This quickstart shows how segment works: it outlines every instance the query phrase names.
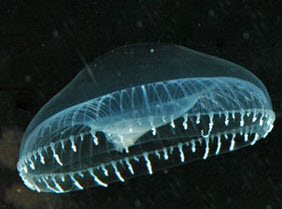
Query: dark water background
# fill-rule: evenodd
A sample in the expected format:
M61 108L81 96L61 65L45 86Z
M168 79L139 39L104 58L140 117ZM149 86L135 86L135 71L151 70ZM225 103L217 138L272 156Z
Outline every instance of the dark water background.
M65 208L84 209L92 208L103 209L148 209L152 208L231 209L282 209L282 142L281 138L282 86L282 2L274 0L246 1L217 0L213 1L185 0L164 1L159 0L95 1L57 1L56 3L48 1L20 1L13 0L0 2L0 208L13 209L61 209ZM198 161L147 176L139 177L123 183L111 184L107 189L98 187L82 191L59 195L53 194L39 194L26 188L19 177L16 168L21 137L28 123L43 104L68 83L83 67L85 63L89 63L96 57L110 50L123 45L138 42L166 42L178 44L226 59L246 67L261 79L269 91L277 117L273 131L268 136L266 140L261 140L254 146L245 148L232 153L210 158L204 161Z

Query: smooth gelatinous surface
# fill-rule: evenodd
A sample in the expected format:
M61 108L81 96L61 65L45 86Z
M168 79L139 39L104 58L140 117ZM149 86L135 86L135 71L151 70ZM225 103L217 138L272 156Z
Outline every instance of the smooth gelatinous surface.
M19 160L17 167L24 182L29 188L37 191L62 193L98 185L106 187L110 182L121 181L140 175L151 174L155 171L174 166L201 158L205 159L210 156L231 151L249 145L253 145L261 138L265 138L273 127L275 116L268 93L261 81L245 69L231 62L188 49L181 46L157 44L138 44L121 47L97 58L91 66L91 72L84 69L61 91L55 96L41 109L28 126L22 142Z

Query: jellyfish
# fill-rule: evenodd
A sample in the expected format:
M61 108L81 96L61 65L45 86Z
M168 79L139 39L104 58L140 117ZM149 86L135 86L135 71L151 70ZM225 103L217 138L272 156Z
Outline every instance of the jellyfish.
M38 192L48 192L63 193L95 186L107 187L111 182L124 181L141 175L152 174L156 171L165 169L193 161L228 152L250 145L254 145L259 139L265 138L272 129L275 117L269 95L263 83L252 73L240 66L231 62L177 45L156 43L143 43L123 46L95 59L89 67L84 69L64 88L42 107L27 127L22 141L17 168L22 179L26 186Z

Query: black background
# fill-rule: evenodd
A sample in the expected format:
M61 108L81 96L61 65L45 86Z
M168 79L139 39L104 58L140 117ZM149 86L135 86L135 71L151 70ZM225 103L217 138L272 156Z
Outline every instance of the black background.
M281 139L282 83L282 2L274 0L246 1L217 0L213 1L185 0L164 1L159 0L95 1L20 1L0 1L0 177L0 208L57 209L65 208L132 209L152 208L237 209L282 209L282 143ZM277 117L273 131L268 136L266 140L259 141L256 145L231 153L191 163L147 176L139 177L123 183L111 184L107 189L98 187L82 191L59 195L55 194L39 194L26 188L18 175L16 165L21 138L28 123L43 104L68 83L83 67L86 63L90 63L98 56L110 50L126 44L140 42L165 42L178 44L232 61L245 67L258 76L266 86L270 94Z

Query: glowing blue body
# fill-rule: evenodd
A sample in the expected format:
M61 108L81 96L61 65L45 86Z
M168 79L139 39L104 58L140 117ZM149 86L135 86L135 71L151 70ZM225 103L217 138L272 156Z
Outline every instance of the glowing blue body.
M275 118L267 91L261 82L253 75L246 70L232 63L177 46L169 45L145 45L129 45L105 55L94 63L93 73L99 73L99 68L105 73L113 71L112 67L117 66L121 68L120 74L132 73L132 67L136 66L136 75L132 82L124 78L117 82L117 78L106 78L96 82L90 79L85 70L61 92L45 105L28 127L21 149L18 169L23 180L28 187L37 191L54 192L60 193L97 185L106 186L111 182L119 180L123 181L134 176L148 173L200 158L206 159L208 156L215 155L253 144L271 131ZM106 80L112 87L101 92L99 87ZM149 72L154 78L146 78ZM79 98L71 98L75 94ZM172 60L165 60L168 56Z

